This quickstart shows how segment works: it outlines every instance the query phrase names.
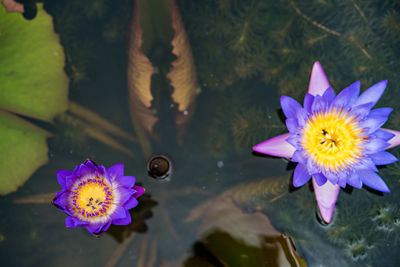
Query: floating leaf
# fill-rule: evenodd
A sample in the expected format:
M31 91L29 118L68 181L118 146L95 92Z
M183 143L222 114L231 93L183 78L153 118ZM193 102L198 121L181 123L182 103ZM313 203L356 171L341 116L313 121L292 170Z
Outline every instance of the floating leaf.
M68 78L64 71L64 67L65 59L63 49L60 44L58 35L54 33L52 18L43 9L43 5L38 3L38 9L36 17L32 20L27 20L17 13L7 13L4 7L0 5L0 89L0 106L1 108L12 112L39 119L49 121L59 114L65 111L67 107L68 95Z
M49 135L48 133L16 116L6 112L0 111L0 146L1 150L0 157L0 195L4 195L17 190L38 168L47 162L47 148L46 139Z
M171 84L174 90L171 96L174 102L178 103L178 113L175 118L175 122L178 130L178 141L181 142L181 139L187 128L187 124L194 110L196 97L200 90L197 80L196 70L190 44L175 0L172 0L172 26L175 32L175 35L172 41L173 51L177 58L176 60L172 62L172 68L166 76L171 80Z
M37 16L28 22L21 14L15 13L8 14L4 6L0 5L0 110L0 136L1 140L0 167L0 194L4 195L14 191L26 181L39 167L47 162L47 146L46 141L47 133L11 113L15 113L49 122L57 115L66 110L68 98L68 79L64 71L64 63L65 59L58 35L54 33L52 18L43 9L43 4L37 4Z

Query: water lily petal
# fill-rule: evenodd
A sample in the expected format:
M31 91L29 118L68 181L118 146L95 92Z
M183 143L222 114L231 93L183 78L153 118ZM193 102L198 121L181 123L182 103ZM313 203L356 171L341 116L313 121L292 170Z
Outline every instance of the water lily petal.
M121 207L122 206L117 206L112 214L110 215L111 219L121 219L126 217L126 212L125 208Z
M311 113L311 107L314 100L314 96L308 93L305 96L304 101L304 105L303 103L304 108L307 112Z
M395 157L395 156L388 152L384 151L381 151L370 155L369 156L376 165L384 165L393 163L399 160Z
M335 93L333 89L331 88L333 87L328 87L325 91L323 95L322 94L322 99L326 102L330 104L335 98Z
M378 109L371 110L369 116L370 118L375 117L383 117L387 118L393 110L392 108L376 108Z
M287 118L296 117L296 115L299 109L302 109L301 105L295 100L293 98L286 96L281 96L280 101L282 109L286 117Z
M363 119L365 117L370 115L371 108L375 105L371 102L370 102L368 103L367 103L353 107L351 110L350 114L356 116L357 116L361 119Z
M358 173L363 183L363 184L367 185L367 186L379 191L384 192L390 193L390 191L386 184L379 175L374 172L370 171L366 171L362 170L363 171L358 171Z
M387 121L387 117L368 117L368 118L360 123L359 122L359 127L363 128L367 131L365 131L366 134L370 134L374 132L380 127Z
M132 188L134 186L136 179L134 176L121 176L115 180L116 184L119 186L123 186L128 188Z
M353 171L351 175L349 176L347 180L347 184L348 184L356 188L361 189L362 187L362 182L357 172Z
M302 151L296 150L293 155L291 160L294 162L298 162L303 164L307 164L307 158Z
M380 151L385 149L385 148L389 146L389 143L381 139L377 138L374 138L364 143L364 148L367 154L372 154Z
M303 185L309 181L311 177L307 169L303 164L299 163L296 167L293 176L293 186L295 187L299 187Z
M133 188L136 192L132 195L136 198L137 198L141 196L145 191L145 188L138 186L135 185Z
M390 132L386 129L381 128L377 130L372 134L372 135L377 138L384 139L382 140L388 141L392 139L394 136L395 138L395 134L394 134Z
M390 145L387 147L385 148L387 149L395 147L399 145L400 145L400 133L399 131L388 129L382 128L379 130L383 130L390 133L394 135L389 141L388 141Z
M317 173L313 175L313 177L318 186L322 186L323 185L327 182L327 178L321 173Z
M329 181L327 181L324 185L320 186L316 183L315 179L311 179L313 180L313 184L314 192L316 197L319 210L322 218L326 223L330 223L331 221L335 205L340 189L340 185L334 185Z
M375 104L379 99L383 93L387 85L387 81L385 80L382 81L372 86L362 93L355 103L355 105L360 105L365 103L372 102Z
M299 126L298 122L296 118L289 118L287 119L286 120L286 125L289 131L289 132L294 133L298 130L297 129Z
M125 210L125 217L120 219L113 219L112 222L113 224L118 225L127 225L131 223L131 216L129 212L130 211Z
M58 183L59 183L61 187L66 188L67 182L66 184L66 179L70 176L72 175L72 171L64 170L58 170L57 173L57 177Z
M122 163L120 163L110 167L107 171L108 174L111 180L112 181L113 181L117 178L124 175L124 164Z
M352 106L355 102L357 99L360 92L360 81L357 81L352 84L351 85L344 89L338 94L333 102L333 105L340 108L346 106Z
M138 204L138 202L135 196L132 196L131 198L127 200L124 204L125 209L129 210L130 209L136 207Z
M309 86L308 91L309 94L314 95L318 95L322 96L324 94L325 90L329 88L330 86L322 67L318 61L316 61L313 66L313 68L311 74Z
M67 218L66 216L65 223L67 228L70 228L84 226L88 225L88 223L80 220L74 217L70 216L68 216Z
M260 153L278 157L282 157L291 158L295 150L296 149L285 140L290 136L290 133L286 133L272 138L254 146L253 150Z

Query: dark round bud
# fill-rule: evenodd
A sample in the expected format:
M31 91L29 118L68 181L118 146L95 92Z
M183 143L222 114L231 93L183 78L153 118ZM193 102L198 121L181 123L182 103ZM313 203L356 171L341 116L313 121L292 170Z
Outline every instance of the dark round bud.
M156 179L161 180L166 178L170 176L171 175L172 167L172 163L170 159L166 156L161 154L159 155L154 156L148 161L147 165L147 169L150 176Z

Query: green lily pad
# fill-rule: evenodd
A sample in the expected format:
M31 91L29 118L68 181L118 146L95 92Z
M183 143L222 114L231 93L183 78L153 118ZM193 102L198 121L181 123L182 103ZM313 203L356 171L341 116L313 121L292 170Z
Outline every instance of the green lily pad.
M7 112L0 111L0 124L1 128L0 133L0 146L1 150L0 157L0 196L17 190L18 186L22 185L38 168L47 162L47 149L46 138L50 135L43 130L33 125L18 117Z
M3 5L0 6L0 123L0 195L4 195L17 190L37 169L48 161L46 139L49 134L16 115L17 114L50 122L54 117L67 109L68 97L68 78L64 70L65 58L63 49L59 42L59 37L54 31L52 17L45 12L42 4L38 4L36 17L32 20L26 20L20 13L7 13Z
M49 121L57 115L65 111L67 107L68 95L68 78L64 70L65 58L63 49L59 42L59 37L54 31L52 17L45 12L42 4L38 4L37 15L33 20L26 20L20 13L7 13L3 5L0 6L0 107L6 110L27 116L43 120Z

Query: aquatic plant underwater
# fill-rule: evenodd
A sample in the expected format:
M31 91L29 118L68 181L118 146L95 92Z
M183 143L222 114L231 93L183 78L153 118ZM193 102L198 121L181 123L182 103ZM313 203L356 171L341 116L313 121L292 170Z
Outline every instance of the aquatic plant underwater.
M394 108L386 127L399 129L398 84L399 4L393 1L312 1L284 0L272 3L272 1L176 1L183 20L176 19L173 27L170 8L160 9L152 7L157 1L139 1L139 24L134 24L135 1L43 1L44 10L39 5L36 21L45 11L52 18L67 63L56 69L65 69L70 81L61 84L69 88L69 104L62 107L68 110L50 119L56 124L29 120L55 136L41 136L50 161L31 176L31 173L24 176L31 179L12 198L12 212L4 208L0 226L0 244L6 246L14 238L13 229L22 229L19 239L28 241L15 251L20 251L21 257L13 261L27 265L30 260L46 260L54 265L64 262L78 265L87 263L87 255L95 252L100 263L108 262L109 266L136 263L143 266L204 262L204 257L194 246L200 244L210 253L205 256L215 255L216 263L237 260L221 250L220 242L230 242L230 249L244 262L248 261L243 255L261 255L269 250L264 248L278 247L276 240L263 240L263 249L250 246L229 225L230 220L215 216L223 229L208 233L202 230L212 225L211 217L201 216L207 209L224 207L226 197L234 201L235 211L231 218L242 215L255 222L260 212L277 230L291 237L298 253L311 266L331 261L340 266L365 264L390 266L398 257L395 249L399 246L398 192L400 192L399 163L378 167L380 175L393 193L380 194L373 190L353 190L348 186L342 191L329 226L322 227L315 218L316 204L308 185L295 190L289 186L292 164L274 159L251 156L249 147L286 131L278 101L280 95L289 95L298 101L304 97L311 66L315 60L321 60L333 88L344 88L357 77L361 80L361 90L374 84L376 80L389 79L388 90L378 104ZM117 162L124 162L127 173L133 173L152 196L141 195L139 205L131 210L132 223L126 226L112 226L100 239L92 238L84 229L66 230L62 222L66 216L47 206L59 188L54 173L59 169L69 169L88 156L111 166ZM147 180L142 154L171 151L178 166L170 182L162 184ZM174 39L174 27L184 29L184 38L177 38L174 46L171 42ZM175 86L166 74L172 70L171 63L176 61ZM151 64L151 68L135 65L142 54ZM178 80L192 89L178 94ZM55 239L65 240L62 245L48 236L48 229L53 229ZM178 40L184 40L184 48L178 48ZM192 53L192 59L177 55ZM151 116L141 116L144 107ZM34 54L30 47L20 50ZM163 23L156 23L159 14ZM166 126L165 118L172 115ZM332 145L332 138L324 137ZM109 241L112 236L118 244ZM248 222L241 223L244 229ZM170 125L176 126L169 132Z

